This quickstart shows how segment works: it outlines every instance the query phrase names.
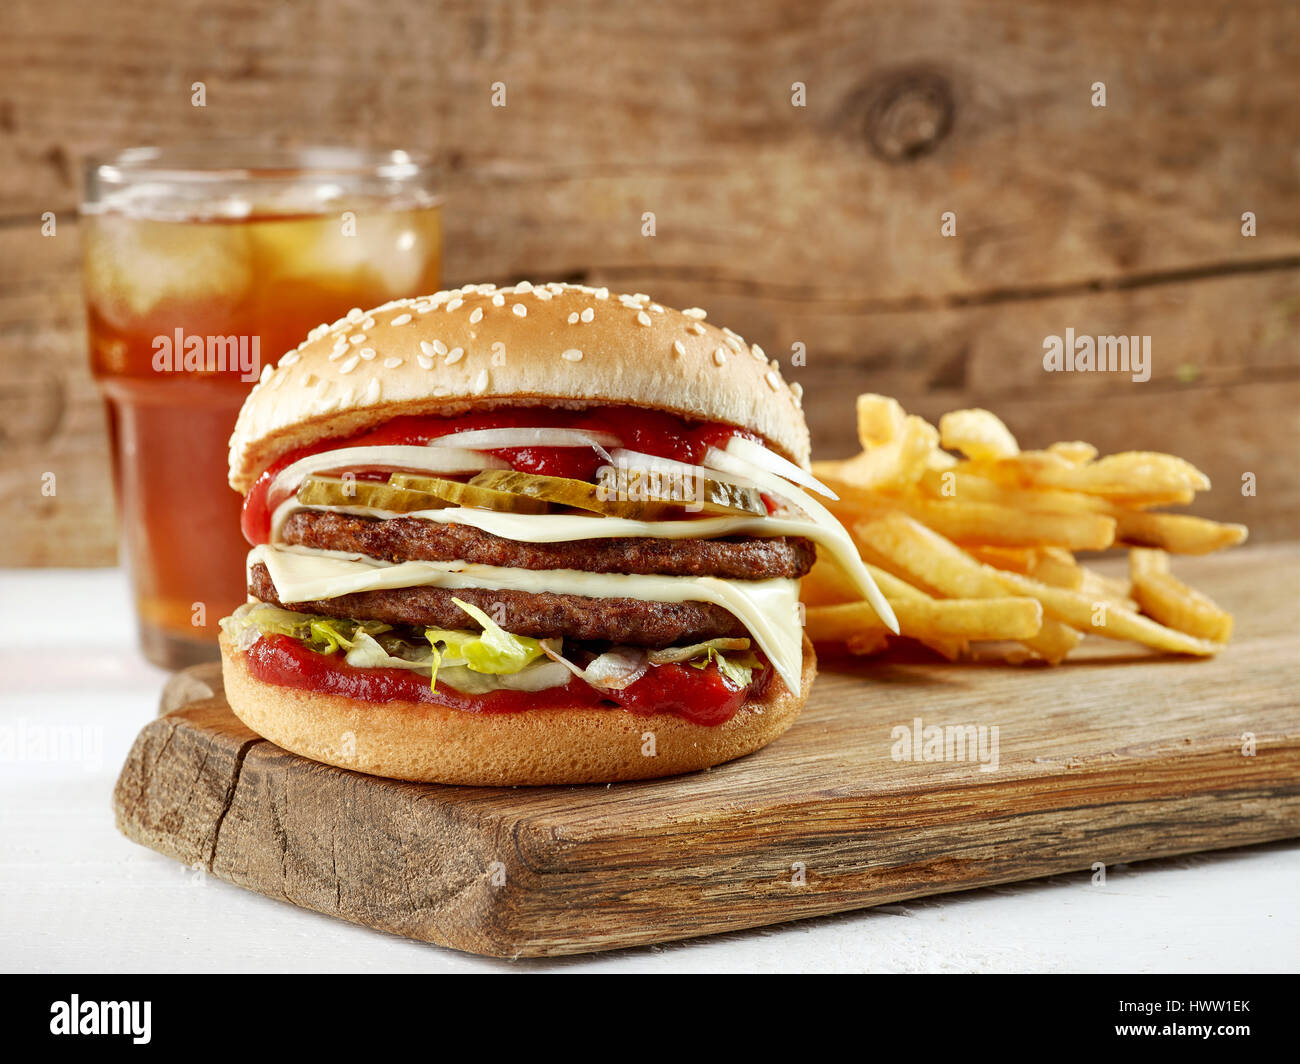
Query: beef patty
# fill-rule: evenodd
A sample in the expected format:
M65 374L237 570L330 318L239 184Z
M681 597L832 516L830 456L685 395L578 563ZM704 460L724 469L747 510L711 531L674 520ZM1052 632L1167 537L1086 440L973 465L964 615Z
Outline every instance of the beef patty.
M387 561L460 561L501 567L531 569L573 569L601 573L650 574L693 576L706 575L727 579L801 578L816 560L814 544L801 537L728 537L712 539L662 539L629 537L546 543L515 542L463 524L446 524L415 518L379 519L320 511L300 511L287 518L279 536L284 543L358 554Z
M484 609L506 630L515 634L540 638L560 636L582 640L602 640L651 647L697 642L717 637L747 636L745 627L727 610L707 602L660 603L624 598L592 598L574 595L491 589L417 587L355 593L320 601L282 602L265 565L258 562L250 572L249 593L257 599L292 610L342 618L378 620L386 623L454 628L475 627L468 615L451 600L455 597Z

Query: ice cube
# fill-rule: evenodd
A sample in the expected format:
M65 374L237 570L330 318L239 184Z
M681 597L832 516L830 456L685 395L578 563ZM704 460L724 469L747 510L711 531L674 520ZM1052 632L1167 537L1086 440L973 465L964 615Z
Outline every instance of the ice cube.
M251 246L246 225L237 223L157 220L105 213L86 218L83 228L83 254L87 300L111 324L124 330L166 302L235 304L246 298L253 281Z

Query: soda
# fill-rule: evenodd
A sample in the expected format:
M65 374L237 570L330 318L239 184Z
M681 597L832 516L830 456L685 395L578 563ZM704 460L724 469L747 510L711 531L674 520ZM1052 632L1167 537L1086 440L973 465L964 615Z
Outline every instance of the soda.
M354 191L323 209L301 210L308 191L319 197L320 181L300 172L290 181L277 171L262 204L230 193L231 184L187 190L184 196L109 195L90 205L83 222L84 269L91 367L105 397L123 554L132 577L142 648L149 659L169 669L216 658L217 621L246 599L244 559L248 548L239 531L241 497L227 485L228 442L239 409L264 364L274 363L319 324L397 298L431 293L440 286L441 229L438 203L429 194L389 196Z

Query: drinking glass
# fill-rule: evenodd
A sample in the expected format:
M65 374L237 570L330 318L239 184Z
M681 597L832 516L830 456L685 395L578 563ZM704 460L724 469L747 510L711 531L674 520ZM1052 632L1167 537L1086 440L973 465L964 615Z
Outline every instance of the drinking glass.
M91 367L105 400L124 560L131 574L142 649L151 661L170 669L216 658L217 621L246 599L244 558L248 548L239 531L240 497L227 484L228 441L241 405L263 367L297 345L315 325L398 298L432 293L441 285L441 217L430 163L407 153L325 148L274 151L207 148L139 148L88 161L82 215L84 279Z

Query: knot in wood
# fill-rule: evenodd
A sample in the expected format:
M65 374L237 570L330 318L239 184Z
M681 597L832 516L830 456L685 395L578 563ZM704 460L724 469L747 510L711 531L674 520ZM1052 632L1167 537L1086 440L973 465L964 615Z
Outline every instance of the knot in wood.
M868 102L865 124L865 135L874 153L888 162L906 162L930 153L946 136L952 127L955 105L952 89L947 77L929 71L906 70L887 76Z

